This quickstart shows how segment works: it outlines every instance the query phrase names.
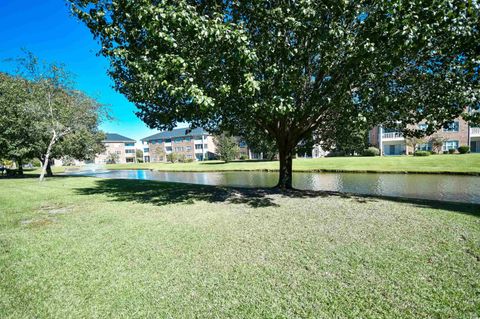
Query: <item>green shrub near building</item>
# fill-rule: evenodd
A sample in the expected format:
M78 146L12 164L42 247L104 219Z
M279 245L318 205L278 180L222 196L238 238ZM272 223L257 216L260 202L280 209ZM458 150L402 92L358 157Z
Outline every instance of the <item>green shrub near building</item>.
M465 154L470 152L470 147L466 145L463 145L458 148L458 152L461 154Z
M370 147L366 149L365 149L362 154L364 156L379 156L380 154L380 152L378 148L374 147Z

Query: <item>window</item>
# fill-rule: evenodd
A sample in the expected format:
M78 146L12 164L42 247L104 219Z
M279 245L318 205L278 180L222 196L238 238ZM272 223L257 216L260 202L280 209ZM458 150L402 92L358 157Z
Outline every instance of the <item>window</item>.
M145 153L148 153L149 152L149 148L145 148L143 149Z
M190 151L191 150L191 146L186 146L186 151Z
M134 147L135 145L135 143L125 143L125 146L128 147Z
M135 152L135 150L133 149L126 149L125 152L127 154L134 154Z
M456 140L451 140L453 141L448 141L444 142L443 147L443 151L448 151L450 149L457 149L459 144L460 143Z
M417 150L428 151L432 150L431 149L431 144L427 143L423 143L425 144L420 144L417 146Z
M450 123L446 125L443 129L444 132L458 132L459 130L459 122L457 121Z
M178 152L179 152L183 151L183 147L175 147L175 151Z
M172 151L172 147L170 146L168 146L164 149L168 152L171 152Z
M195 138L195 141L202 141L202 136L195 136L194 140Z
M206 144L204 144L204 149L207 150L208 149L208 145Z
M176 143L180 143L184 140L181 138L175 138L174 142Z
M186 142L190 142L191 141L191 137L187 137L183 140Z
M197 150L201 150L202 148L202 144L195 144L195 149Z
M240 141L239 143L239 147L243 148L247 147L247 145L245 141Z
M165 141L163 142L167 143L171 143L171 139L165 139Z
M190 158L191 160L192 156L191 154L187 154L186 156L189 160Z

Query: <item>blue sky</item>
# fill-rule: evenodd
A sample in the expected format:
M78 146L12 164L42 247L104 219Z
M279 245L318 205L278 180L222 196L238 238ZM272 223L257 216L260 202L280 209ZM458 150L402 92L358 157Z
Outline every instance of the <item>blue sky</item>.
M89 30L72 16L64 0L0 0L0 60L21 56L21 49L24 48L32 52L40 58L49 62L56 62L65 64L66 68L75 75L76 87L109 106L115 120L101 124L104 131L118 133L137 140L155 133L155 131L148 128L134 113L137 108L124 97L112 88L113 82L107 75L108 61L104 58L96 55L99 49L99 45L93 38ZM4 62L0 62L0 71L5 71L9 67Z

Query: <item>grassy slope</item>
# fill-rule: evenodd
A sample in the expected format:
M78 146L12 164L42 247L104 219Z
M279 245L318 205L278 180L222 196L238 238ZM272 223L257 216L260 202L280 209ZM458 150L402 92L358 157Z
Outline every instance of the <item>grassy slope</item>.
M300 159L294 160L293 169L297 171L313 171L317 170L336 171L368 171L391 172L445 172L468 173L480 173L480 154L470 154L466 155L439 155L424 157L402 156L380 157L344 157L309 159ZM124 164L107 165L108 169L128 169L141 168L171 171L209 171L244 170L274 170L278 169L278 162L261 162L251 161L226 163L208 161L208 162L178 163L174 164L168 163Z
M478 206L457 204L435 204L424 202L397 202L383 199L329 196L310 196L249 193L220 188L154 182L81 178L53 178L40 185L35 179L0 180L0 270L0 318L57 317L250 317L395 317L399 318L442 317L474 317L480 306L478 295L480 287L480 223Z

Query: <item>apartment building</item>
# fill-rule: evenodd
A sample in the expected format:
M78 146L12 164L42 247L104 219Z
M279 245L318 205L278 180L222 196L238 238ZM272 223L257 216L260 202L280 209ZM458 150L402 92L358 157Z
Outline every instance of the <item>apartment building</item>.
M180 156L184 156L188 160L196 160L198 161L211 159L215 159L215 150L216 148L213 140L213 136L202 128L188 129L190 128L179 128L168 131L160 132L151 136L141 139L143 146L144 158L144 162L159 162L166 161L166 157L168 154L175 153Z
M136 160L136 155L135 140L115 133L106 133L106 139L102 141L105 146L105 151L95 157L94 164L105 164L110 162L110 158L112 153L118 155L118 163L134 163Z
M444 141L442 151L447 151L451 149L458 149L459 146L466 145L470 146L472 152L480 152L480 127L472 127L465 121L461 118L457 118L447 127L441 129L430 136L425 138L425 143L416 147L420 150L432 150L432 146L428 139L432 136L438 136L445 140ZM370 143L380 149L381 154L386 155L401 155L413 153L414 151L411 146L407 145L406 140L402 133L395 129L385 128L381 126L377 126L370 131L369 136ZM416 128L421 129L425 129L427 124L419 123Z

